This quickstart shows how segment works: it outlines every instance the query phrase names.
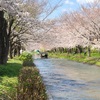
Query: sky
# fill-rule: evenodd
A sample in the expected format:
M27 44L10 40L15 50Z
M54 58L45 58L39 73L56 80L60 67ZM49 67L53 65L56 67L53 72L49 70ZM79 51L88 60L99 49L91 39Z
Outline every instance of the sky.
M52 18L56 18L62 15L62 13L66 12L75 11L79 9L81 4L84 4L91 3L95 0L62 0L62 2L60 3L61 5L48 17L52 19ZM51 5L56 5L60 0L50 0Z

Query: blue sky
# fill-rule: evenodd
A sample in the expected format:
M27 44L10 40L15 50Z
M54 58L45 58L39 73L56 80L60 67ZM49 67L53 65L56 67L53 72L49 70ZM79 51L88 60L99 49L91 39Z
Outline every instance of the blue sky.
M63 4L55 10L49 17L50 18L55 18L59 17L62 13L67 12L78 10L80 6L80 4L84 4L93 2L95 0L62 0L61 4ZM53 5L57 4L60 0L50 0L51 6L53 3Z

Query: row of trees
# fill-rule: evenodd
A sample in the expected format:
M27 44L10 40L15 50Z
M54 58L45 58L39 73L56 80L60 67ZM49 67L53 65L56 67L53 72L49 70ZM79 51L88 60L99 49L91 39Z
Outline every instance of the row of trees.
M88 55L91 56L91 52L90 52L91 47L98 48L100 48L99 44L100 42L100 2L99 0L95 0L94 2L89 4L89 3L85 5L80 5L80 10L71 12L66 12L61 16L60 17L58 20L57 24L55 26L52 30L54 30L51 32L55 33L56 37L55 39L57 40L55 44L55 47L61 47L72 48L76 46L80 45L84 47L88 47Z
M38 34L46 32L51 28L48 27L47 29L45 22L46 18L57 8L61 1L61 0L55 5L53 6L51 6L50 2L46 0L0 0L0 64L4 64L7 63L8 55L9 54L11 59L12 58L17 54L18 55L20 54L20 50L23 48L25 48L25 43L26 45L28 41L33 40L30 42L34 41L38 42L38 38L40 35Z
M68 31L74 34L72 35L75 35L80 38L82 39L83 37L86 41L87 39L87 45L91 45L92 44L94 40L99 41L100 35L99 37L100 33L100 16L99 18L100 14L100 8L99 4L100 6L100 1L96 0L94 3L86 5L86 8L85 6L81 6L81 10L80 11L76 11L69 14L68 13L64 15L63 16L63 21L66 26L67 26L66 29L71 29Z
M89 51L87 47L83 47L79 45L72 48L60 47L55 47L50 50L48 50L48 52L53 53L61 53L74 54L72 55L77 54L82 54L83 53L85 57L87 55L87 51Z
M48 45L47 48L56 47L66 47L71 48L77 45L88 46L89 48L94 45L98 47L99 47L100 37L100 1L98 0L95 1L94 3L86 5L87 6L81 6L81 10L79 11L74 11L71 13L67 13L63 14L59 20L46 20L49 15L58 7L62 0L59 0L59 1L56 5L52 6L49 1L45 0L0 0L0 64L4 64L6 63L8 58L8 53L10 56L10 58L13 58L16 54L19 55L22 48L24 49L26 44L29 42L42 43L46 45ZM89 51L90 54L90 49L88 49Z

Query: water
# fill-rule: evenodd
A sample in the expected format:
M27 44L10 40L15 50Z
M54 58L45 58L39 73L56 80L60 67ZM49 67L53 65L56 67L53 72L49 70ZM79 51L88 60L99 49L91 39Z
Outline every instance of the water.
M49 95L49 100L100 100L100 68L96 66L92 65L90 65L74 62L63 59L39 59L35 60L35 63L39 69L42 76L47 89L47 91Z

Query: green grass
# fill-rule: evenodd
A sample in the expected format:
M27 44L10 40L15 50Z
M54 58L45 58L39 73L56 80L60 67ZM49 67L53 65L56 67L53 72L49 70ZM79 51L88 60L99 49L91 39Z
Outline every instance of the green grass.
M100 53L96 52L92 52L91 55L91 57L85 56L83 55L85 54L74 54L60 53L49 53L49 57L52 58L62 58L75 61L80 62L91 64L97 65L100 66Z
M0 76L3 76L14 77L18 76L19 72L19 71L22 67L22 62L18 60L12 59L11 61L10 59L6 65L0 65Z
M13 60L10 59L6 65L0 65L0 99L1 100L2 97L3 99L5 95L6 96L13 95L16 91L16 87L18 83L18 78L19 72L22 67L22 62L18 60L12 59Z

